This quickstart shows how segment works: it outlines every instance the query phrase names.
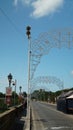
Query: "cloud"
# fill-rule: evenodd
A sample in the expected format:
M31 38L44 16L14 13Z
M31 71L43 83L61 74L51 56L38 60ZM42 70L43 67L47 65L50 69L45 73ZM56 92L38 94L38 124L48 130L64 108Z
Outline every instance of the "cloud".
M63 4L64 0L14 0L14 5L15 5L19 4L17 3L20 2L24 5L27 4L25 5L29 5L29 7L33 8L33 12L30 13L30 16L37 18L44 17L42 16L51 15L49 14L53 13L60 8Z
M30 4L31 0L14 0L14 5L17 6L18 2L21 2L24 6L24 4L28 4L26 5Z
M31 15L32 16L36 18L42 17L46 15L48 15L52 13L53 13L63 5L64 0L38 0L34 2L31 3L33 4L31 4L34 9L34 10Z
M71 72L72 76L73 74L73 69Z
M14 6L17 6L18 0L14 0Z
M30 4L31 0L23 0L22 1L26 3L24 4Z

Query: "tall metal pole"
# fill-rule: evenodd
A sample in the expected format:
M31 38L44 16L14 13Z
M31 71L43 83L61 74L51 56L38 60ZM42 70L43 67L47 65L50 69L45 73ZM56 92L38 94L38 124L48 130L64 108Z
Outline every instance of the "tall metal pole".
M15 101L16 95L16 88L17 80L15 78L15 83L13 80L13 86L15 86L14 95L14 107L16 105Z
M14 98L14 107L15 105L15 101L16 89L16 79L15 81L15 87Z
M31 44L30 40L31 36L30 38L31 33L31 31L30 33L31 27L29 26L27 26L26 31L27 29L26 35L27 33L28 41L28 88L27 101L27 115L29 115L29 111L28 113L30 102L30 64L31 52Z

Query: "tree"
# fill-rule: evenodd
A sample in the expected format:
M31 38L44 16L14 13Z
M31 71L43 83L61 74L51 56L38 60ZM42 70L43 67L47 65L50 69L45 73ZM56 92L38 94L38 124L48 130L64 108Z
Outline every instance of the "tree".
M26 97L27 97L27 93L25 92L23 92L23 96Z
M5 97L5 93L4 95L1 91L0 94L0 98L4 98Z

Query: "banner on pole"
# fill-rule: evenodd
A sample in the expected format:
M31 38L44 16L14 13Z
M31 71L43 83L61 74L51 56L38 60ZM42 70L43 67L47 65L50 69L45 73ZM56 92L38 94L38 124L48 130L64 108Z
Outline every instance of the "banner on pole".
M6 87L6 96L12 96L12 88L10 87Z

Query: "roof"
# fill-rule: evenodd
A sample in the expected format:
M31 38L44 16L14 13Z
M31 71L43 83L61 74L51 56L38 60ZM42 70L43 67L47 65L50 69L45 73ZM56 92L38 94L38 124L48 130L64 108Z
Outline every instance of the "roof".
M73 99L73 94L69 96L65 99Z
M58 100L60 98L65 98L69 97L73 95L73 91L68 91L70 92L62 92L61 95L58 96ZM73 98L72 96L71 98Z

